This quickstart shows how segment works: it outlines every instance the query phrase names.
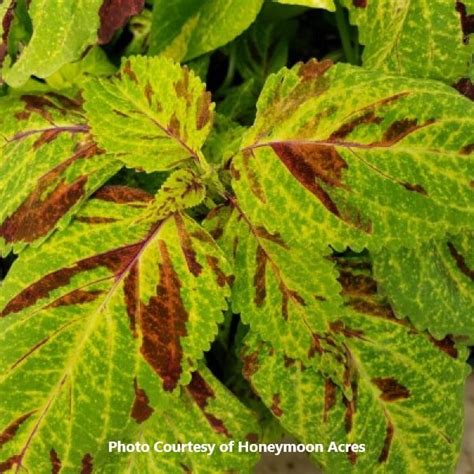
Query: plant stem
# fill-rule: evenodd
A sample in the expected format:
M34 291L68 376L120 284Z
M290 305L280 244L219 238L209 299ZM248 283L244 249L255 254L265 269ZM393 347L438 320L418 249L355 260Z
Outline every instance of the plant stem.
M351 40L350 36L349 25L346 17L343 8L338 0L336 0L336 22L340 37L345 56L347 61L351 64L357 64L357 59L353 49Z

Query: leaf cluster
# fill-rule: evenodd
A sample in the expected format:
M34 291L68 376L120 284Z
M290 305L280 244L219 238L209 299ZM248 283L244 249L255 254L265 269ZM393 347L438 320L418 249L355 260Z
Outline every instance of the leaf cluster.
M474 2L374 0L82 0L9 0L0 4L1 113L0 201L0 472L197 473L252 472L259 456L250 453L118 455L107 451L107 441L224 443L230 440L262 443L290 436L304 444L366 444L365 452L313 453L312 460L326 472L450 473L455 469L463 430L463 391L470 345L474 345L474 177L473 34Z

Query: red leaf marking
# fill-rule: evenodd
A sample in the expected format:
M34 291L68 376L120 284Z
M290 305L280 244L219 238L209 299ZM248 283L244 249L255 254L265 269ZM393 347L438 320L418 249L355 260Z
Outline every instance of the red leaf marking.
M36 187L14 213L5 220L0 227L0 235L9 243L21 241L30 243L47 234L56 224L85 194L85 188L88 178L87 176L80 176L71 183L67 183L66 178L62 178L65 174L67 169L76 161L83 159L87 159L100 153L95 144L88 144L80 149L70 158L40 178Z
M298 72L298 76L301 77L303 82L315 79L324 75L325 72L332 67L333 63L332 61L327 59L322 61L317 61L316 59L312 59L307 62L300 65Z
M92 198L121 204L125 204L139 202L147 203L153 200L153 196L141 189L118 185L110 185L103 187L93 194Z
M5 472L6 472L12 469L14 465L19 465L21 461L21 456L19 455L13 455L5 461L0 463L0 473Z
M203 129L210 121L212 117L211 110L211 96L210 92L203 91L200 97L198 102L197 111L196 124L197 130Z
M114 276L124 271L142 246L142 242L127 246L87 258L78 262L71 267L60 269L45 276L22 291L10 301L0 314L0 317L4 317L11 313L16 313L35 304L39 300L46 297L53 291L58 288L68 285L73 277L80 272L92 270L100 266L106 267Z
M391 377L382 378L381 376L377 378L373 378L372 381L379 389L381 392L380 399L385 401L392 402L402 399L410 398L410 391L404 386L398 382L395 378Z
M460 1L456 1L456 11L459 12L461 20L461 25L464 37L463 40L464 44L469 44L469 35L474 33L474 14L468 15L467 13L467 9L464 3Z
M386 435L384 441L383 447L380 455L378 459L379 464L380 463L384 463L388 458L389 453L394 433L394 427L392 423L388 419L388 422L386 430Z
M232 276L227 276L222 270L219 266L219 262L218 257L206 255L206 259L209 266L216 276L216 279L218 286L223 287L227 285L227 284L231 284L233 280Z
M458 252L454 245L450 242L447 243L449 250L452 257L455 261L458 268L461 272L471 280L474 280L474 269L469 268L463 255Z
M54 449L51 449L50 452L51 470L51 474L57 474L60 472L62 464L60 459L57 453Z
M0 66L2 65L5 58L7 54L8 48L8 39L10 28L14 18L16 3L18 2L15 0L11 0L10 4L2 20L2 26L3 32L2 37L2 41L0 45Z
M431 336L429 336L429 340L439 349L444 352L451 357L455 359L458 357L458 351L453 340L450 336L446 336L443 340L438 340Z
M251 377L258 371L258 352L256 351L248 355L242 356L243 366L242 373L245 378L250 381Z
M90 453L86 453L82 459L81 464L81 474L91 474L93 471L93 459Z
M325 383L324 392L324 402L323 421L326 423L328 420L328 416L331 409L335 406L336 402L336 396L337 386L330 379L326 379Z
M265 252L261 246L258 246L256 253L256 269L254 277L254 281L255 293L254 302L257 307L260 307L264 304L266 296L266 272L267 256Z
M34 412L34 411L28 413L21 416L15 420L6 427L3 432L0 433L0 447L1 447L8 442L13 438L20 427Z
M101 22L98 34L99 40L99 44L104 44L109 42L112 38L115 32L125 25L130 17L139 14L143 9L145 5L145 0L104 0L99 12Z
M197 260L196 252L193 247L191 239L185 227L183 219L181 214L177 213L174 215L177 228L181 246L189 271L195 276L199 276L202 271L202 266Z
M96 300L104 292L101 290L92 290L90 291L78 289L71 292L59 298L47 306L50 308L54 308L64 306L74 305L87 303Z
M473 101L474 101L474 85L469 78L461 78L453 87L469 99Z
M301 184L318 198L325 207L336 216L340 216L338 209L328 193L319 183L321 181L329 186L338 187L342 187L342 171L347 168L347 163L343 160L332 146L311 143L307 144L295 144L282 142L270 145L286 167Z
M151 366L163 380L163 388L167 391L172 391L177 385L182 372L181 364L183 355L180 340L187 335L186 325L188 315L180 295L181 282L174 269L165 241L159 240L158 245L161 256L161 262L159 266L159 282L156 288L156 296L151 297L148 305L141 304L140 325L143 337L141 348L141 353Z
M208 401L211 398L215 398L214 392L204 379L199 372L193 372L191 382L186 388L201 410L212 427L217 433L222 434L230 438L231 436L223 421L207 411Z
M149 399L145 391L141 388L138 385L136 378L134 380L134 385L135 397L131 413L132 418L138 423L141 423L147 420L152 414L154 410L149 404Z
M345 138L358 127L361 125L370 124L379 124L384 120L380 117L376 116L374 110L368 110L362 115L342 125L339 129L332 133L329 139L336 142Z
M276 417L280 417L283 415L283 411L280 405L281 403L281 399L279 394L274 394L272 398L272 404L270 408L272 412Z

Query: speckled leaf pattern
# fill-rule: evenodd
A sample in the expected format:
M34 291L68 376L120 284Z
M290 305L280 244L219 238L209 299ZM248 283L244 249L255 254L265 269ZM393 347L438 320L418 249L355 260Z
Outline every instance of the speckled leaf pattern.
M473 214L474 190L472 183L474 164L472 159L474 130L473 104L446 86L430 81L405 79L383 75L343 64L331 66L330 62L311 62L270 76L259 100L256 122L243 139L241 152L232 162L233 187L239 204L255 226L262 225L270 232L278 231L285 242L297 239L331 245L336 249L389 246L414 246L418 239L432 239L471 228L474 222Z
M473 33L469 16L474 14L474 0L451 1L443 0L420 1L402 0L343 0L343 4L350 10L351 21L359 27L360 42L364 45L363 62L365 66L387 72L416 77L437 79L452 84L463 78L469 77L471 73L474 45L469 35Z
M286 242L278 232L269 231L265 227L254 224L234 202L230 207L223 207L209 216L205 224L209 231L218 241L227 254L233 257L235 280L232 290L232 311L240 314L243 322L250 325L251 330L277 350L284 352L290 357L322 371L343 385L343 365L344 351L337 338L331 335L330 324L341 310L342 303L336 269L330 260L309 242L303 247L293 240Z
M16 62L9 67L5 62L2 77L11 86L18 87L24 84L32 75L43 78L52 74L65 64L77 60L87 47L97 42L97 35L100 25L99 11L103 0L32 0L29 7L29 13L33 27L33 35Z
M232 40L248 28L255 19L261 8L264 0L179 0L171 2L167 0L155 0L154 4L149 54L157 54L162 53L177 61L192 59L222 46Z
M203 164L204 159L199 152L212 126L213 110L210 95L201 81L193 72L176 64L165 58L147 58L138 56L125 59L118 74L110 79L98 79L90 81L86 86L84 92L86 113L93 133L100 146L115 154L126 166L151 171L167 170L193 160Z
M227 303L229 272L226 262L216 244L200 225L179 211L164 216L158 212L150 195L140 190L121 186L109 186L98 191L65 232L56 234L38 249L28 248L14 265L2 285L0 308L0 398L2 402L0 429L2 444L0 463L11 466L22 466L35 472L50 472L52 459L59 459L64 467L76 471L93 462L108 440L119 438L133 412L134 398L141 395L140 389L147 389L141 373L146 370L155 381L153 397L178 391L192 381L192 373L213 339ZM175 190L163 191L175 196ZM170 188L169 180L163 187ZM193 194L195 185L188 190Z
M134 414L126 431L131 442L139 441L171 443L207 443L225 444L232 440L236 442L249 440L258 441L260 429L252 412L236 399L210 372L207 368L200 366L198 370L192 373L191 383L180 389L179 397L161 397L153 400L152 382L147 374L140 374L147 380L144 384L150 383L146 390L141 388L134 405ZM107 460L97 465L97 471L102 473L144 474L174 474L178 472L192 472L198 474L213 474L219 472L228 472L251 473L258 455L233 452L229 453L222 453L217 449L211 457L206 453L151 453L110 454L104 458Z
M464 342L471 344L474 340L474 249L471 235L459 235L444 241L429 242L415 249L383 250L374 256L374 270L382 292L387 295L393 306L397 315L408 315L411 321L420 329L428 329L434 336L442 338L449 333L464 338Z
M341 279L348 309L333 326L333 331L344 336L350 362L347 368L347 376L353 386L353 399L346 398L330 379L290 358L283 352L276 351L251 334L244 343L244 372L255 390L286 429L302 443L323 443L325 452L312 456L329 473L359 472L454 473L462 437L463 413L463 384L469 368L464 363L466 350L457 348L449 338L438 342L426 333L417 331L407 320L398 320L389 307L374 294L374 283L370 276L360 272L358 264L344 263ZM331 441L366 445L365 452L326 452Z
M0 99L2 140L0 152L0 173L2 181L0 188L0 254L5 255L11 250L18 252L30 244L38 245L48 237L54 229L64 227L83 202L121 167L120 163L107 154L94 143L78 102L67 97L52 93L44 95L31 95L11 96Z

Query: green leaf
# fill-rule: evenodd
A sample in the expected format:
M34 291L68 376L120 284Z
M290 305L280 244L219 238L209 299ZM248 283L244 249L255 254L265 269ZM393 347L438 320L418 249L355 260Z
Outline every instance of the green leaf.
M350 10L351 21L359 27L360 42L365 46L363 57L364 66L382 71L417 77L437 79L452 84L461 78L469 76L474 51L472 40L470 42L466 8L471 14L474 9L474 2L470 0L456 1L434 0L429 2L388 0L371 1L367 0L343 0L343 4Z
M220 47L231 41L249 27L259 12L264 0L179 0L172 3L166 0L155 0L154 5L149 54L158 54L162 53L178 61L189 60Z
M466 338L465 342L471 344L474 340L474 250L471 236L462 236L452 237L447 241L439 241L429 242L415 249L384 250L374 256L374 270L382 292L387 295L393 306L397 315L407 315L415 326L420 329L427 329L438 338L442 338L448 334Z
M30 248L21 255L2 284L0 304L0 397L2 401L0 432L9 434L3 441L1 461L39 472L51 470L51 457L59 457L63 466L76 471L93 461L109 440L120 439L130 416L134 416L134 397L144 400L136 385L148 392L151 402L192 382L192 373L213 339L226 306L228 267L219 249L210 236L192 219L180 212L164 215L176 204L175 195L180 191L170 189L171 183L168 179L161 194L171 194L169 207L157 206L164 198L159 194L157 203L145 192L125 187L104 187L94 196L64 233L56 234L38 250ZM188 192L194 193L200 184L193 182ZM154 381L152 391L146 383L148 379Z
M77 2L73 0L32 0L29 8L29 12L33 26L33 35L30 41L16 62L12 65L5 64L3 72L3 78L10 86L17 87L25 83L31 75L43 78L52 74L65 64L77 60L86 47L96 42L100 21L98 12L103 0L86 0L82 2Z
M11 250L18 252L30 244L39 245L57 228L64 228L82 203L120 168L120 163L99 149L92 139L79 104L76 100L53 93L43 95L32 95L10 96L0 99L1 114L2 145L0 151L0 173L2 180L0 191L0 254L6 254Z
M333 326L334 333L344 337L350 363L346 367L346 375L353 388L353 399L346 398L330 379L262 343L254 336L248 336L243 357L245 374L258 394L284 427L301 442L306 444L323 443L325 453L316 453L312 457L327 472L385 472L454 473L462 438L463 414L463 384L469 368L464 362L468 351L456 347L448 337L439 342L426 333L417 331L409 322L396 318L390 308L374 295L374 283L370 277L354 273L350 266L344 268L342 281L348 309ZM365 452L347 452L346 443L365 444ZM327 451L331 443L344 444L342 452Z
M317 8L324 9L330 11L335 11L336 7L335 8L334 0L273 0L274 2L283 4L294 5L304 6L313 8Z
M247 128L240 125L226 116L221 114L216 114L216 119L212 130L204 146L203 151L207 159L212 163L216 165L223 165L239 150L242 137Z
M94 47L80 60L73 63L64 65L55 73L46 79L47 84L52 88L57 89L69 89L74 87L81 86L87 81L90 76L109 76L116 72L116 68L108 59L103 49L99 47Z
M471 184L474 168L472 157L474 132L473 104L446 86L434 82L389 76L343 64L332 66L330 62L311 62L269 77L259 100L256 122L243 139L241 152L232 160L233 185L239 205L255 226L263 226L271 232L279 232L286 243L297 239L304 245L308 242L320 243L324 249L329 244L341 251L350 246L357 251L363 247L416 246L418 241L432 239L472 228L474 190Z
M251 411L246 408L204 367L200 367L198 371L193 372L191 381L187 386L180 389L179 397L169 397L160 399L157 404L136 404L136 419L131 420L127 430L127 442L138 442L189 443L217 444L214 454L202 453L139 453L111 454L115 459L111 462L101 462L96 466L99 472L176 474L176 472L189 471L200 474L213 474L217 472L230 472L249 473L259 456L252 454L238 453L236 449L229 453L221 453L217 447L232 440L236 442L250 439L257 440L260 430ZM147 415L151 412L151 416L144 421L140 421Z
M234 200L231 205L219 208L210 214L205 225L224 250L225 254L233 257L235 279L232 289L232 311L240 314L243 322L264 341L268 342L278 351L284 352L290 357L324 372L343 385L343 351L337 340L329 336L330 324L342 309L342 301L334 263L308 241L304 247L296 241L285 241L280 233L253 223Z
M28 43L21 51L18 58L7 57L2 73L3 80L13 87L19 87L25 84L31 76L45 78L57 72L62 66L78 60L87 48L98 43L102 44L110 41L115 31L123 26L131 15L139 13L144 4L144 0L136 0L125 2L118 0L84 0L80 2L73 0L31 0L28 6L29 21L31 21L33 33Z
M200 154L200 150L211 128L213 116L213 105L203 83L190 71L165 58L132 57L124 61L118 75L110 79L93 79L86 85L84 90L85 108L90 126L98 143L109 152L114 153L126 166L138 168L147 171L160 171L170 169L192 160L205 164L204 158Z

